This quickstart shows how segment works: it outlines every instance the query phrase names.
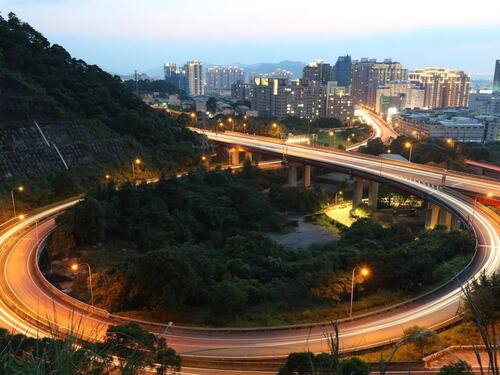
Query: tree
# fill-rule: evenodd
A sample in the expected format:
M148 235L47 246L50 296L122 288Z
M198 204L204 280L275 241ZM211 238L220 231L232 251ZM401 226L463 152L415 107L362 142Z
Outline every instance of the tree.
M500 374L500 371L497 359L497 354L499 350L499 343L496 331L500 316L500 273L495 273L489 276L484 273L478 279L462 288L466 302L466 317L473 322L479 332L489 358L489 368L494 375ZM479 353L476 349L476 355L482 371L482 366Z
M471 368L470 364L465 361L461 360L458 361L453 363L451 363L442 367L439 372L438 375L473 375L474 373Z
M346 360L341 361L336 375L368 375L370 372L370 367L367 363L363 361L358 358L354 357Z
M157 373L161 374L165 374L172 370L179 371L181 364L181 360L174 350L167 347L165 340L151 333L145 331L138 325L134 323L130 323L124 325L110 326L107 331L104 344L103 345L109 348L110 352L117 356L121 362L122 374L135 374L147 366L161 365L157 368Z
M209 97L206 103L206 105L207 111L213 114L215 114L217 110L217 101L215 97Z
M425 357L426 352L430 346L438 342L438 338L435 332L429 329L424 328L417 326L413 326L404 330L404 334L406 337L406 342L415 346L419 353L421 358Z

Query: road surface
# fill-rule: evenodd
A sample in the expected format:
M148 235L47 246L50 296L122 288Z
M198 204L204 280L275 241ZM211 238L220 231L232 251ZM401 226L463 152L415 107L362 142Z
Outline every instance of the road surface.
M460 286L483 271L490 274L498 270L500 265L499 218L480 205L474 205L472 200L447 189L435 188L442 179L442 170L430 167L392 161L358 154L311 147L281 144L272 139L231 133L205 133L209 138L221 143L277 155L283 154L293 160L349 170L353 173L393 184L417 193L453 211L465 221L469 218L477 239L477 250L473 260L457 279L418 299L383 311L340 321L341 350L346 352L375 347L396 341L401 337L405 328L414 325L432 328L443 327L456 320L461 294ZM127 320L89 307L73 300L44 283L36 266L38 243L55 227L52 219L39 223L37 232L32 224L76 203L70 202L34 215L21 222L0 229L0 268L0 321L2 325L29 335L54 335L58 332L76 332L89 339L101 337L108 324L119 324ZM325 336L332 330L329 324L312 324L303 326L254 329L208 329L173 326L168 332L168 343L191 363L189 373L206 374L208 369L221 367L223 363L251 360L263 362L286 356L291 352L304 351L322 352L329 350ZM500 197L500 183L464 174L448 173L446 185L477 193L491 192ZM164 335L165 324L144 324L145 328ZM240 369L247 370L252 366L243 362ZM194 367L205 368L197 373Z

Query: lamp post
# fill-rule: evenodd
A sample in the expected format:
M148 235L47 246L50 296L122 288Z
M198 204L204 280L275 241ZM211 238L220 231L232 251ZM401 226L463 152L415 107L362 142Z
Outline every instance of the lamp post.
M330 137L333 137L333 146L335 149L336 137L336 133L334 131L330 131L329 134Z
M91 305L94 306L93 290L92 281L92 274L90 265L87 263L75 263L71 265L71 270L75 272L78 271L78 270L81 264L82 265L87 266L88 270L89 278L89 288L91 300Z
M167 327L166 325L164 333L165 339L165 343L167 346L167 337L169 329L171 328L174 323L171 321L170 320L167 324Z
M354 282L355 277L355 273L356 269L360 266L355 266L352 271L351 290L350 308L350 312L349 316L352 317L353 303ZM369 272L368 268L364 267L362 268L361 269L361 275L364 276L368 276Z
M405 147L409 149L409 162L411 162L412 156L412 149L413 147L412 143L408 142L406 142L405 145Z
M337 205L338 199L338 195L342 196L343 192L341 191L339 191L335 193L335 205Z
M11 194L13 210L14 217L16 217L17 216L16 211L15 197L14 193L16 190L20 192L22 192L24 191L24 187L22 186L20 186L11 190Z
M135 165L140 165L141 163L141 159L137 158L133 160L131 164L132 164L132 172L133 176L132 181L135 182Z

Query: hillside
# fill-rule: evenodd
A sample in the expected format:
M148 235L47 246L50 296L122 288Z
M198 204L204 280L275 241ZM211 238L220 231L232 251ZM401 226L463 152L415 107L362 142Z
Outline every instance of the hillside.
M130 160L139 155L144 161L144 167L156 173L169 173L195 165L198 137L178 121L148 107L115 76L110 75L95 65L90 65L79 59L73 57L60 45L52 44L40 33L11 13L7 19L0 17L0 202L8 199L11 188L19 183L25 184L29 176L31 186L25 191L45 190L43 195L55 197L50 181L53 174L63 180L69 177L76 180L76 191L80 191L101 179L103 171L118 173L130 167ZM26 199L31 200L26 192Z

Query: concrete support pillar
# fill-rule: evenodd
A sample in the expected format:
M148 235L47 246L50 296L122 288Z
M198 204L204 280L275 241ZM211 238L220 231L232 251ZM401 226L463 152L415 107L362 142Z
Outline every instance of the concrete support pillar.
M456 230L460 229L460 221L457 217L453 216L452 215L451 223L451 227L448 229L452 230Z
M303 174L304 187L306 187L306 188L311 186L311 171L312 167L309 165L304 165L304 176Z
M428 229L433 229L439 222L439 218L440 210L439 206L435 205L436 204L429 203L426 218L425 228Z
M356 177L355 179L355 183L353 196L352 205L352 209L356 209L361 203L363 195L363 189L364 181L361 177Z
M448 230L448 231L451 230L452 226L452 222L453 216L449 211L446 211L445 217L445 221L444 224Z
M446 225L447 217L447 213L446 209L440 209L438 223L440 225Z
M290 163L288 167L288 185L291 187L296 187L297 185L297 166L294 164Z
M252 159L252 153L248 151L246 151L245 154L245 160L247 160L248 159L251 163Z
M229 149L229 158L230 164L231 166L235 166L239 165L239 151L238 149L233 147Z
M368 203L371 208L375 210L377 209L378 198L379 188L379 183L371 181L369 183L369 188Z

